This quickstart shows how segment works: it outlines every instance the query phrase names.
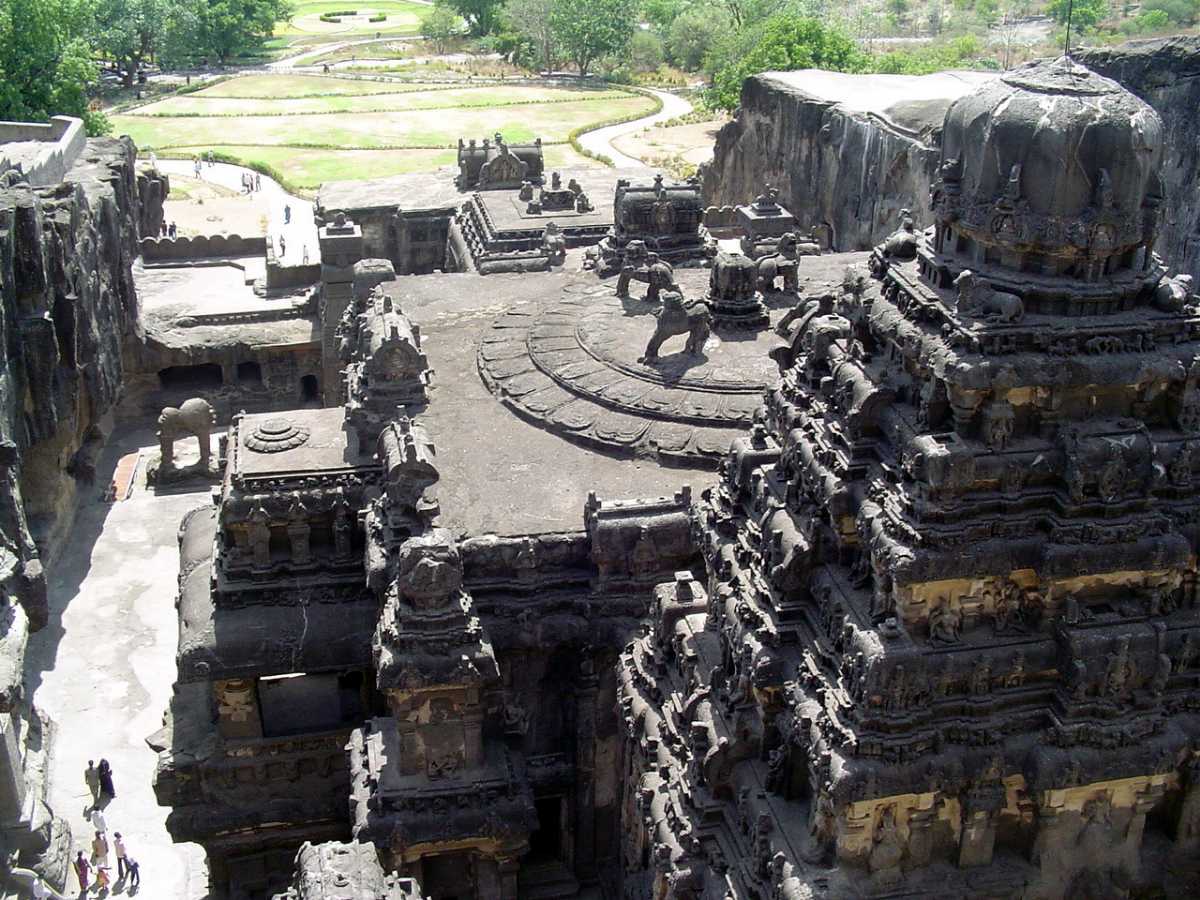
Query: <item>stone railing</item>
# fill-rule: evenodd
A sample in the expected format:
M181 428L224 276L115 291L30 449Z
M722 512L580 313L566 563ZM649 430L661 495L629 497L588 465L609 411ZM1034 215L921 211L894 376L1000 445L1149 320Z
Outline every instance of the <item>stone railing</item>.
M259 256L266 252L266 239L263 235L246 237L236 234L217 234L174 238L152 237L142 237L140 246L144 260L148 263L219 257Z
M61 182L86 145L86 134L82 120L73 117L55 116L48 124L0 121L0 173L13 169L19 170L29 184L35 186L48 186Z

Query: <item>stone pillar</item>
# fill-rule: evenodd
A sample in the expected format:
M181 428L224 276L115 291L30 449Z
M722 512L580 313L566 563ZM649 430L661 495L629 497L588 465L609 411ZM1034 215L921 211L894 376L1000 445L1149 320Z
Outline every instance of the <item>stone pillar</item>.
M321 274L322 387L324 404L329 407L339 404L344 400L341 373L341 362L338 351L337 329L346 308L352 301L354 282L354 266L363 256L363 239L361 229L339 212L333 223L321 226L317 231L322 260Z
M514 858L502 858L497 861L500 883L500 900L517 900L518 894L518 883L519 861Z
M595 819L595 799L596 703L599 681L592 656L588 655L581 661L576 692L576 761L574 860L576 873L583 879L589 879L595 874L596 850ZM610 773L599 773L604 777L611 777Z

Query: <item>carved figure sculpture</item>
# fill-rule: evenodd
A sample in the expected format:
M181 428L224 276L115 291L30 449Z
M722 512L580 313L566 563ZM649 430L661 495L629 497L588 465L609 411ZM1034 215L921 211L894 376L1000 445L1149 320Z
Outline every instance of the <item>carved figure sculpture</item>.
M212 430L215 425L215 414L209 402L202 398L193 398L186 401L179 407L164 407L158 419L158 433L162 464L166 468L174 463L174 444L179 437L190 434L195 436L199 444L200 457L198 467L207 469L211 453L210 438Z
M541 248L548 256L551 265L559 265L565 260L566 252L566 240L559 227L554 221L547 223L543 231Z
M792 231L780 236L776 252L760 258L757 262L758 270L758 288L762 291L775 291L775 281L782 276L784 292L798 292L798 268L799 256L797 236Z
M988 284L969 270L965 270L953 281L958 293L957 306L958 312L965 315L981 318L986 321L1010 324L1018 322L1024 317L1024 306L1021 298L1013 294L991 290Z
M644 354L639 361L649 362L657 359L660 347L667 338L677 335L688 334L685 352L696 355L701 352L710 333L710 314L706 305L701 302L686 303L681 293L671 289L661 295L663 304L657 315L657 326L653 335L648 343Z
M647 291L644 299L650 302L659 302L662 291L676 289L674 281L674 271L671 265L656 254L646 250L644 241L631 241L627 249L626 259L618 278L616 289L617 297L628 298L630 281L639 281L647 284Z
M1153 305L1160 310L1170 312L1177 312L1182 311L1193 294L1193 281L1192 276L1187 274L1162 279L1156 287L1153 294Z

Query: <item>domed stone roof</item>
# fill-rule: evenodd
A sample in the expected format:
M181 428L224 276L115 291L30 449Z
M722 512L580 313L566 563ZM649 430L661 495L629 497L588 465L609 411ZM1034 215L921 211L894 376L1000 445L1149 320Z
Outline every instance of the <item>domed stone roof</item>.
M942 176L933 198L940 218L980 243L1005 246L1027 252L1108 257L1152 241L1157 215L1146 215L1147 199L1152 212L1160 190L1157 174L1162 158L1162 122L1151 107L1116 83L1064 57L1033 62L1010 72L952 103L944 119Z

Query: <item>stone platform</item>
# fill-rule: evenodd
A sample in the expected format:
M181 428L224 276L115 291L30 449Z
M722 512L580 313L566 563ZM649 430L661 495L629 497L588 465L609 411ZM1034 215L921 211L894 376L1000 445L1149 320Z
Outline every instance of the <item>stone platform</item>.
M654 328L658 304L643 301L636 286L634 299L617 298L614 278L602 281L584 276L565 284L558 297L545 299L535 311L513 309L500 316L482 336L478 353L479 372L490 390L517 415L568 440L626 456L653 457L662 463L715 468L733 438L747 430L767 388L777 379L777 368L767 354L780 340L771 328L794 304L794 298L780 294L767 299L772 324L756 330L715 327L699 356L684 352L685 334L667 340L655 362L639 362ZM838 282L846 265L861 260L862 253L809 258L802 263L802 285L808 293ZM708 270L682 270L675 272L688 300L703 296Z

